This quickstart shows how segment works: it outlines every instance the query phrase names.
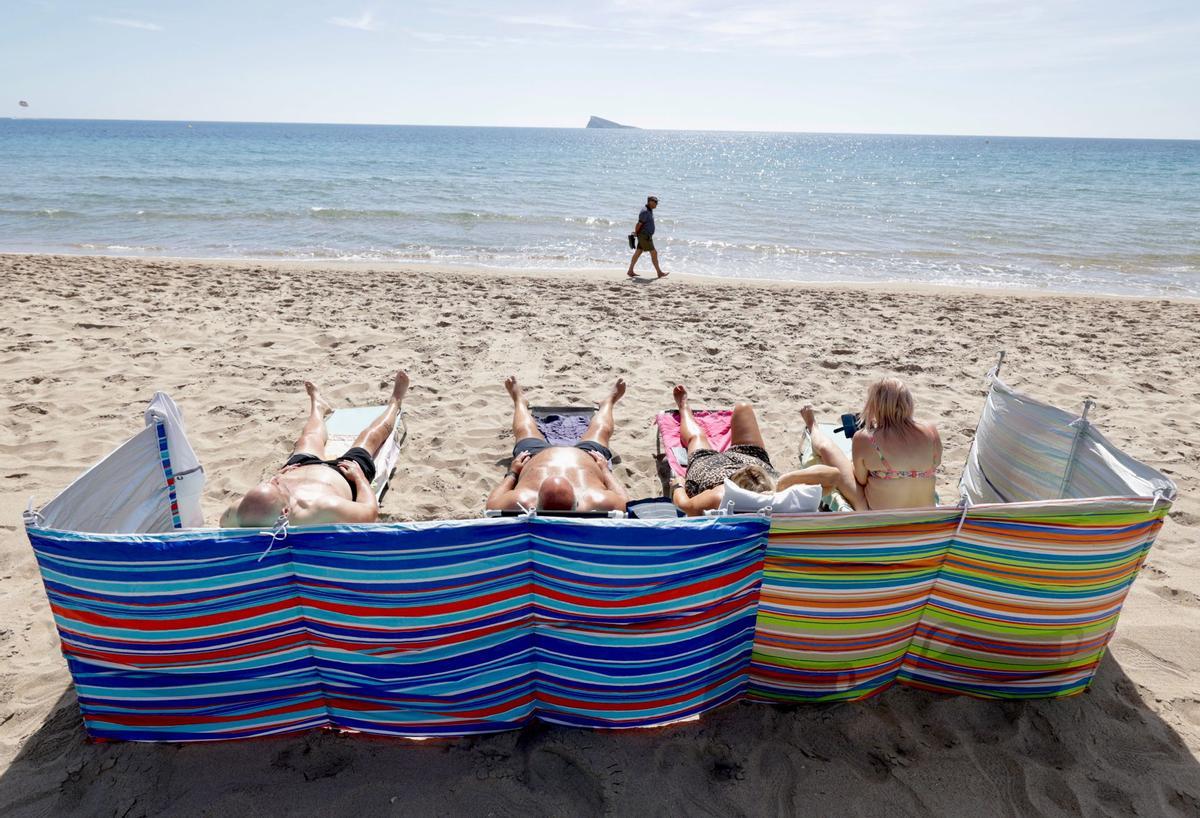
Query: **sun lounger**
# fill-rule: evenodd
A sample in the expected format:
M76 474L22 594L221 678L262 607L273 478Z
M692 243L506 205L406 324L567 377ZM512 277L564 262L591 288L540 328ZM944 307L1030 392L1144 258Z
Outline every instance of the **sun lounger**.
M843 427L825 423L819 423L818 428L836 443L838 447L848 458L852 459L851 437L847 437L843 431ZM836 488L823 495L821 502L821 508L827 511L846 512L855 510ZM811 438L806 432L801 443L800 459L802 468L820 464L821 460L813 450Z
M346 408L336 410L325 420L328 438L325 455L332 460L351 448L356 437L384 412L386 406L381 406ZM376 473L372 486L377 499L381 501L388 489L389 482L397 464L400 450L406 438L407 432L402 411L398 416L393 432L374 458Z
M540 431L550 445L561 446L573 446L582 439L597 409L591 406L538 406L529 408Z
M656 416L657 434L656 448L658 456L665 456L672 470L681 477L685 475L688 461L686 448L681 444L679 415L677 410L662 411ZM705 431L715 451L721 452L729 448L731 436L732 410L693 410L693 415L698 423Z
M833 424L820 423L817 428L836 443L838 447L848 458L852 458L851 451L851 438L846 436L842 431L840 427ZM819 458L814 454L810 437L806 432L801 445L801 466L808 466L819 462Z
M636 519L674 519L684 517L684 512L667 497L653 497L630 501L626 507L628 517Z

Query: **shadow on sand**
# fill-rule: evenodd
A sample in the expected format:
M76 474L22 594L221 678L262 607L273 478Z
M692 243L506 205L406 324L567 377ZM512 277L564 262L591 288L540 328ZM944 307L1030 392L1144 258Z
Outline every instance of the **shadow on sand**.
M28 740L0 781L0 813L6 816L214 814L435 815L888 815L1200 815L1200 766L1177 734L1141 701L1135 686L1109 656L1088 693L1058 701L990 702L895 688L867 702L829 706L769 706L739 702L690 723L639 731L589 731L538 724L525 730L474 738L418 742L316 732L281 738L209 744L89 743L84 736L72 689L65 691L44 726Z

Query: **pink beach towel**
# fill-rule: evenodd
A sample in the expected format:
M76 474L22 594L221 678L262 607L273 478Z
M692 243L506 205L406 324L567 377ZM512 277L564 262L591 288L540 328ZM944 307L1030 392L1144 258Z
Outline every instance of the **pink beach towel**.
M693 414L697 422L705 431L714 449L719 452L727 450L731 441L731 426L732 410L694 410ZM656 421L665 454L673 472L684 477L687 467L680 464L675 449L682 446L680 435L680 424L677 410L671 410L657 414Z

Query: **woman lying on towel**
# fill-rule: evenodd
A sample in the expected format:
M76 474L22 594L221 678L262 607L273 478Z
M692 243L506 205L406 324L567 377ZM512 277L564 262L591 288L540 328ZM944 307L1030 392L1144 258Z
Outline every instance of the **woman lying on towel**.
M825 466L834 466L839 472L838 489L855 510L873 510L936 506L936 471L941 462L942 444L934 423L914 420L914 402L910 390L899 378L889 377L875 382L869 387L865 404L860 417L861 428L852 439L851 460L818 428L811 405L801 410L814 450Z
M681 442L687 449L688 464L683 485L673 485L672 501L690 516L700 516L707 510L719 508L725 499L725 480L757 494L771 494L799 484L820 485L827 490L841 485L845 475L836 466L818 465L779 476L769 460L752 405L746 402L737 402L732 413L730 447L724 452L715 451L705 431L697 422L689 405L687 391L683 385L676 385L673 395L679 412Z

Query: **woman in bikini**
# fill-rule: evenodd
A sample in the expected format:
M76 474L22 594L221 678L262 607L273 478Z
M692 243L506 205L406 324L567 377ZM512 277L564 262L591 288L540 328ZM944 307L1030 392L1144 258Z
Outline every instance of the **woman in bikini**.
M914 403L910 390L900 379L889 376L870 385L860 419L862 427L852 440L852 457L849 461L836 444L818 429L811 405L801 410L816 453L825 465L834 466L840 474L837 486L847 501L857 510L873 510L936 506L936 472L941 463L942 443L934 423L915 420L913 416Z

